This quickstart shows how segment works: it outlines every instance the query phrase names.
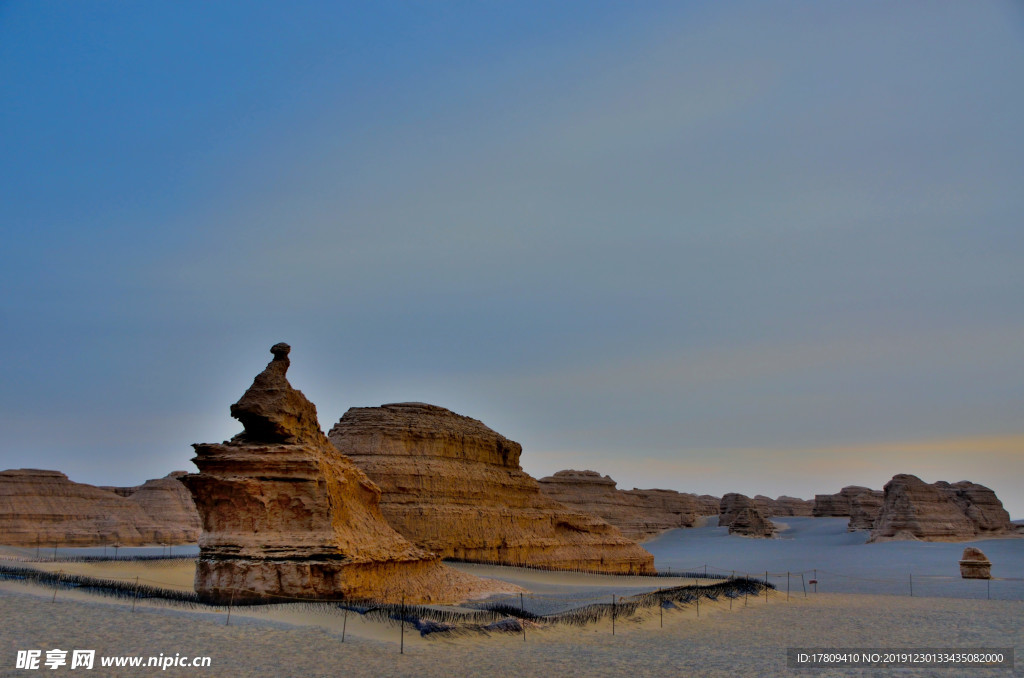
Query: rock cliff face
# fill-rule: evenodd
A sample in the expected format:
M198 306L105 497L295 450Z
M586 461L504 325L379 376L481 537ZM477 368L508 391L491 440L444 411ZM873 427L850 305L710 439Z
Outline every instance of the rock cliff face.
M0 472L0 544L26 546L89 546L114 545L131 546L194 543L199 536L199 518L188 492L177 479L180 473L149 481L137 488L120 488L125 492L115 492L108 489L71 481L61 472L49 470L19 469Z
M355 462L382 488L381 510L394 528L418 545L446 558L560 569L580 569L613 573L654 573L653 557L600 518L568 508L543 494L537 481L522 471L519 462L522 446L486 427L483 422L425 403L397 403L378 407L350 408L328 434L336 448Z
M855 494L850 499L850 519L848 525L848 531L869 530L873 529L877 520L883 501L884 495L882 491L871 490Z
M755 495L753 501L760 513L767 518L775 516L811 516L814 504L814 500L805 500L793 497L783 496L773 499L764 495Z
M539 480L540 486L545 495L575 510L596 515L616 527L628 538L638 540L648 539L670 529L693 526L700 513L701 507L696 496L669 490L654 489L646 490L618 490L613 479L593 471L564 470Z
M914 475L898 474L885 485L883 503L868 542L907 539L915 539L929 541L960 541L991 537L1016 536L1016 531L1001 503L989 488L966 481L951 484L944 482L929 484Z
M743 536L762 538L769 538L773 536L775 531L775 525L761 514L753 501L747 496L736 493L728 493L722 497L720 504L719 526L728 526L730 534L737 534Z
M816 517L849 517L851 513L851 500L856 496L866 493L878 493L879 491L860 486L848 486L841 489L839 493L831 495L821 494L815 496L812 515Z
M481 580L448 569L433 555L410 543L388 525L378 509L380 491L357 467L333 448L319 428L315 406L287 382L289 346L280 343L271 349L274 358L230 412L243 423L245 430L224 444L196 444L194 462L201 471L181 479L192 493L202 519L201 552L197 564L195 588L205 599L219 601L246 599L276 601L298 598L335 597L366 598L395 602L404 594L408 601L433 602L460 600L473 592Z

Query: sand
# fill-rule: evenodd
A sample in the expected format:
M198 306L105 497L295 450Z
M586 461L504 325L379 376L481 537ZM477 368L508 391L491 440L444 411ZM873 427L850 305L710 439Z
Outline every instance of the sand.
M385 623L371 623L349 614L345 642L341 643L341 615L280 608L266 610L233 608L230 625L225 625L227 611L199 612L138 602L134 613L130 603L61 589L52 603L53 589L14 582L0 583L1 646L0 676L33 674L12 670L17 649L96 649L98 655L183 655L212 657L210 668L104 669L90 675L321 676L518 676L773 676L798 674L785 666L787 646L898 647L1007 647L1024 648L1024 601L924 598L855 594L815 594L786 598L784 592L735 602L702 603L699 618L695 608L665 611L663 628L656 608L645 613L643 619L618 620L614 637L608 621L584 627L529 628L525 643L521 634L422 638L407 628L404 655L399 655L399 628ZM815 676L894 675L1024 675L1024 668L1010 670L806 670L798 673Z

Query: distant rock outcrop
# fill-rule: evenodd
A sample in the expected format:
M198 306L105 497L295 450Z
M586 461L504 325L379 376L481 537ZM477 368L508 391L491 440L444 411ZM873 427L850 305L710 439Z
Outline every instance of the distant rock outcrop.
M728 493L722 497L720 504L719 526L727 526L730 534L737 534L742 536L764 538L772 537L775 532L775 525L761 514L756 505L749 497L738 493Z
M177 479L184 472L177 472L134 488L104 488L71 481L65 474L52 470L18 469L0 472L0 543L19 546L113 546L168 545L194 543L199 537L199 517L188 491Z
M873 529L878 518L883 502L884 495L883 491L870 490L854 494L850 499L850 519L848 523L848 531L869 530Z
M812 512L813 517L849 517L851 513L851 502L854 497L867 493L880 493L879 491L860 486L845 486L839 493L831 495L827 494L816 495Z
M974 547L966 547L959 562L962 578L979 579L991 579L991 562L981 550Z
M883 504L868 542L908 539L931 541L962 541L990 537L1017 536L1016 531L1001 503L989 488L966 481L951 484L944 482L929 484L914 475L897 474L885 486Z
M760 513L766 518L774 517L799 516L812 516L814 501L782 495L775 499L762 495L757 495L752 499Z
M612 573L654 573L653 556L595 515L571 509L543 495L537 481L522 471L519 462L522 447L476 420L437 406L421 403L398 403L349 409L328 434L333 445L363 469L382 489L381 510L392 525L415 544L447 558L559 569L581 569Z
M539 480L540 486L545 495L575 510L596 515L616 527L628 538L638 540L648 539L670 529L692 527L702 514L699 500L695 495L660 489L640 490L619 490L611 477L592 471L563 470Z
M483 581L445 567L435 555L413 545L389 526L378 509L380 490L349 460L336 451L319 428L315 406L287 382L289 346L277 343L271 350L274 358L230 412L246 429L224 444L196 444L194 462L201 471L181 479L193 494L204 524L194 587L205 599L217 601L248 599L269 601L343 597L396 601L404 595L408 601L434 602L462 600L482 587Z

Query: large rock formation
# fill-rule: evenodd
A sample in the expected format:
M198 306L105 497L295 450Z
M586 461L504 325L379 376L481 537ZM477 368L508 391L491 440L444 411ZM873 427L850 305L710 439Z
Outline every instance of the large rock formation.
M721 498L710 495L697 495L698 513L701 516L718 516L720 511L720 506Z
M777 516L811 516L814 505L814 501L782 495L775 499L762 495L757 495L752 499L760 513L766 518Z
M768 538L773 536L775 532L775 525L763 516L749 497L738 493L728 493L722 497L720 504L719 526L727 526L730 534L736 534L743 536L762 538Z
M593 471L564 470L539 480L540 486L545 495L575 510L596 515L616 527L628 538L638 540L648 539L670 529L692 527L701 513L700 503L695 495L680 493L672 490L648 489L618 490L613 479Z
M414 543L446 558L558 569L581 569L612 573L654 573L652 556L599 517L571 509L543 495L537 481L520 469L521 446L474 419L422 402L349 409L328 434L332 443L366 472L383 490L381 509L391 524Z
M846 486L838 494L819 494L815 496L812 515L816 517L849 517L851 513L851 502L853 498L865 493L880 493L879 491L860 486Z
M963 552L962 557L959 563L962 578L981 579L991 579L991 562L981 550L974 547L966 547Z
M944 482L929 484L914 475L897 474L885 486L883 504L868 542L907 539L916 539L928 541L960 541L991 537L1016 536L1016 531L1001 503L989 488L966 481L951 484Z
M388 525L378 509L380 491L351 461L338 453L320 430L314 405L287 382L289 346L277 343L271 350L274 358L230 412L246 429L224 444L196 444L194 462L201 471L181 479L193 494L203 522L194 588L208 600L274 600L347 597L397 602L404 594L408 602L455 601L471 594L482 581L449 569L432 554L410 543Z
M113 545L132 546L195 543L199 535L199 517L189 493L177 479L183 472L173 473L165 478L150 480L136 488L117 488L118 491L71 481L65 474L53 470L19 469L0 472L0 544L25 546L90 546Z

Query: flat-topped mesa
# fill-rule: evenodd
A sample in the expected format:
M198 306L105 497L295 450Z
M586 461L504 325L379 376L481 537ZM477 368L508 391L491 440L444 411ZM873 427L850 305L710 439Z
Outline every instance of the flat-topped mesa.
M720 505L719 526L727 526L729 534L737 534L741 536L760 538L769 538L773 536L776 530L774 523L763 516L749 497L738 493L727 493L722 497Z
M199 518L188 492L177 480L175 474L132 488L108 488L73 482L60 471L29 469L0 471L0 544L20 546L132 546L194 543L199 535Z
M272 348L274 359L230 411L244 425L245 431L223 444L195 444L194 462L201 472L181 478L193 495L203 522L194 588L205 599L215 601L244 600L279 602L291 599L362 598L393 602L405 595L408 602L449 602L464 599L481 588L481 580L446 568L435 555L413 545L388 525L378 507L380 490L348 459L338 453L321 432L314 405L286 381L288 345L278 344Z
M849 517L851 513L851 501L854 497L864 493L879 493L879 491L860 486L845 486L836 494L819 494L815 496L814 505L812 513L813 517Z
M700 513L698 498L694 495L681 493L672 490L650 489L618 490L613 479L593 471L564 470L539 480L540 486L545 495L575 510L596 515L619 529L626 537L640 541L648 539L670 529L693 526Z
M556 569L578 569L612 573L654 573L653 556L597 516L573 510L545 496L534 478L523 472L518 462L523 448L478 421L437 406L420 403L399 403L349 409L329 433L330 440L341 453L351 458L382 489L381 510L393 527L416 544L446 558Z
M814 500L807 500L783 495L775 499L762 495L756 495L752 500L764 518L769 518L775 516L811 516L814 504Z
M964 480L953 484L941 481L931 485L910 474L897 474L885 486L883 503L868 541L873 542L905 539L931 541L964 541L982 538L1020 536L993 491L986 487Z

